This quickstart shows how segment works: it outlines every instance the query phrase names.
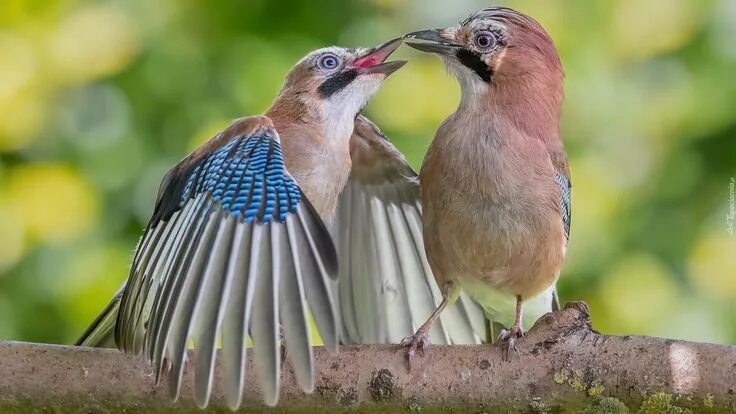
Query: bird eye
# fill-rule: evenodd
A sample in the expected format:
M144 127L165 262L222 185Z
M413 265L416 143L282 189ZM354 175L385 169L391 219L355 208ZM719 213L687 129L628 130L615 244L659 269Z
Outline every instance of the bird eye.
M334 69L338 67L340 63L340 61L338 57L332 54L326 54L321 56L318 61L318 65L321 69L330 70Z
M475 39L475 43L479 48L484 49L488 49L495 46L496 40L494 36L487 33L478 35Z

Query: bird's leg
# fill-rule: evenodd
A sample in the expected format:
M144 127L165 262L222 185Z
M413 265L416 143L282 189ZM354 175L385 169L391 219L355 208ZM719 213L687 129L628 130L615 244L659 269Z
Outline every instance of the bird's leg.
M551 305L552 311L559 311L561 310L560 303L559 295L556 286L553 291L552 298L552 303Z
M449 294L444 293L440 304L430 316L425 323L421 325L414 335L403 339L400 343L400 346L407 348L408 366L410 370L411 368L412 361L418 349L423 356L425 348L430 344L429 330L441 313L450 302Z
M512 327L502 330L499 335L499 341L505 342L505 359L510 361L510 354L512 351L519 355L515 346L517 338L521 338L524 334L522 326L522 318L523 302L521 296L517 295L516 300L516 306L515 321Z
M281 370L283 373L284 367L284 365L286 361L288 354L286 346L284 339L284 329L283 325L279 325L279 338L281 343L280 352L280 358Z

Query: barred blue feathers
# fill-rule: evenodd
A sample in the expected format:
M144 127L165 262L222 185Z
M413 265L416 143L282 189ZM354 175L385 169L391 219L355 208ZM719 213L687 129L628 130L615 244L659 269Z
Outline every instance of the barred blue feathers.
M235 218L240 218L246 222L267 223L273 221L284 222L288 213L295 212L301 199L301 193L296 183L286 172L280 143L265 132L245 137L241 136L233 139L194 166L187 178L179 202L179 208L200 193L207 192L211 194L215 203L220 203L223 209L230 212Z
M570 206L571 198L570 183L567 177L556 170L555 175L556 182L560 185L561 197L560 201L561 203L561 209L566 238L569 239L570 228L571 224L571 211Z

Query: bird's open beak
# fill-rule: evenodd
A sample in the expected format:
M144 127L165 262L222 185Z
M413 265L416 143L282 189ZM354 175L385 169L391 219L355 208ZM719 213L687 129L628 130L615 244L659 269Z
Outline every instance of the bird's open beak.
M433 53L441 55L455 55L458 50L462 49L462 46L457 44L452 43L442 36L443 29L430 29L409 33L403 36L403 39L414 39L428 41L423 43L413 42L407 42L406 44L415 49L425 52Z
M403 60L387 62L384 61L402 44L403 38L395 38L381 44L367 51L365 54L354 61L351 66L358 69L361 74L368 74L381 73L387 76L399 69L407 62Z

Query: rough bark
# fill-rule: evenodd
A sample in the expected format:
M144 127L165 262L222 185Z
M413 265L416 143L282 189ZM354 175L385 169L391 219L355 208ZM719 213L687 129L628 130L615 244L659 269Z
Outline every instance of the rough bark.
M571 303L563 311L545 315L518 344L519 354L509 362L503 360L500 347L494 345L430 347L408 372L404 352L395 346L342 347L338 355L329 355L320 348L316 353L316 391L309 395L301 393L288 367L283 376L281 402L276 409L263 408L251 374L247 385L243 412L423 412L487 413L508 412L552 413L561 412L610 413L638 412L647 413L736 412L736 347L647 337L601 335L591 328L587 306L583 303ZM198 412L192 400L192 366L187 371L182 400L176 403L167 400L167 386L155 385L151 369L140 359L116 351L62 346L6 342L0 344L0 412L103 413ZM227 412L221 399L221 380L217 377L211 412Z

